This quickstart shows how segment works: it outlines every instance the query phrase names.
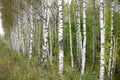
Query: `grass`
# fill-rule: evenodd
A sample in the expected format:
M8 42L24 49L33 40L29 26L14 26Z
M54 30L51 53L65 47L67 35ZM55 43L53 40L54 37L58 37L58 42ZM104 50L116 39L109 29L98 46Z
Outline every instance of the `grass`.
M7 46L7 45L6 41L1 41L0 44L0 80L58 80L58 66L54 63L52 66L48 65L49 66L45 69L43 69L43 65L42 67L40 63L39 64L39 59L34 56L34 59L33 57L31 64L29 60L26 55L19 54L14 51L10 50ZM72 70L70 66L66 65L64 65L64 71L63 80L80 80L80 71L76 70ZM97 80L97 78L93 75L87 74L83 76L82 75L82 80Z

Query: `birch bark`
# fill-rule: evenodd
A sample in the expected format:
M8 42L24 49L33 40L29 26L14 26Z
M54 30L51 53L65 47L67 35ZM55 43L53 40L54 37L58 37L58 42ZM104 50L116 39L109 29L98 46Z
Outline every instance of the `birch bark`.
M43 1L44 7L44 12L43 17L44 15L43 26L43 52L42 59L43 57L44 67L46 64L47 60L47 56L49 56L49 52L48 39L48 30L49 26L48 28L49 24L49 14L48 1L46 0Z
M82 51L82 37L81 33L80 20L80 0L76 0L76 16L77 20L76 25L77 23L77 31L76 35L77 43L77 59L78 67L80 67L80 62Z
M64 56L63 45L63 18L62 5L63 1L62 0L58 0L58 39L59 53L59 70L58 75L59 73L59 79L62 80L63 72L63 60Z
M82 57L82 67L81 74L82 76L85 72L85 67L86 53L86 0L83 0L83 44Z
M100 33L101 45L100 58L100 80L104 80L104 60L105 46L105 32L104 19L104 15L103 17L104 13L103 6L104 8L103 4L103 0L100 0Z
M33 48L33 9L32 2L31 0L30 9L30 37L29 50L29 60L33 59L32 58Z
M109 58L108 71L108 80L111 80L111 75L112 77L111 73L112 67L112 63L113 51L113 35L114 37L113 32L113 20L114 8L114 1L112 1L111 4L111 31L110 44L110 51Z

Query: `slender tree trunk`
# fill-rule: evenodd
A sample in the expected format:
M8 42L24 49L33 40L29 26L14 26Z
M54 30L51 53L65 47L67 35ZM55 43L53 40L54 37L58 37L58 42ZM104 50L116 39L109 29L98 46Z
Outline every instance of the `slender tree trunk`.
M113 52L113 18L114 10L113 12L114 8L114 1L112 1L111 4L112 5L111 10L111 32L110 45L110 51L109 58L108 71L108 80L113 80L111 78L112 74L111 76L112 64Z
M29 48L29 60L33 59L32 58L33 48L33 9L32 2L31 0L30 9L30 41L29 45L30 43Z
M64 56L63 45L63 16L62 5L63 1L62 0L58 0L58 39L59 53L59 70L58 75L59 73L59 79L62 80L63 80L63 60Z
M103 4L103 0L100 0L100 32L101 46L100 59L100 80L104 80L104 60L105 46L105 31L104 20L104 16L103 18L104 13L103 6L104 8Z
M111 76L111 80L113 80L113 74L115 69L116 57L116 41L114 36L113 39L114 45L113 50L113 54L111 67L111 74L110 72Z
M17 38L18 36L17 41L18 44L17 45L18 49L17 52L20 53L20 43L21 45L20 40L20 16L19 13L17 17L18 19L18 26L15 26L17 34Z
M16 31L16 29L14 29L14 27L10 29L10 38L12 49L13 50L17 50L17 45L16 47L17 43L17 37L15 36L17 35L13 33L13 30ZM14 39L14 43L13 44L13 39ZM16 37L15 39L14 37L15 37Z
M44 66L46 66L47 60L47 56L49 56L49 52L48 41L48 30L49 26L48 28L49 24L49 15L48 2L49 1L45 0L44 2L43 0L44 8L44 12L43 17L44 15L43 26L43 53L42 54L44 55L42 55Z
M19 54L20 52L20 43L19 39L20 41L19 32L19 24L18 22L18 27L15 26L16 32L18 34L13 33L15 34L17 38L16 39L16 43L17 43L16 45L17 49L16 50Z
M77 42L77 55L78 57L77 56L78 60L77 63L78 61L78 67L80 67L80 62L82 51L82 37L81 33L80 20L80 0L76 0L76 12L77 24L76 22L77 26L77 33L76 34L77 38L76 36Z
M69 5L68 3L68 9L69 21L69 28L70 40L70 49L71 61L71 67L73 68L74 65L73 60L73 59L72 46L72 37L71 24L71 20L70 16L71 18L70 13L70 1L68 0Z
M43 23L43 51L42 55L43 61L41 62L47 62L47 58L48 50L48 38L47 40L48 36L48 26L46 26L46 20L44 20ZM44 15L46 15L45 13Z
M76 45L76 60L77 68L78 66L78 59L79 61L78 54L79 51L78 50L78 45ZM75 11L74 23L75 21L75 27L77 31L76 19L77 17L76 13L77 14ZM76 44L78 43L78 38L77 40L78 36L77 38L77 32L76 34ZM77 11L77 10L76 9L76 11Z
M85 72L85 67L86 53L86 0L83 0L83 36L84 40L83 38L83 44L82 57L82 67L81 74L82 76Z

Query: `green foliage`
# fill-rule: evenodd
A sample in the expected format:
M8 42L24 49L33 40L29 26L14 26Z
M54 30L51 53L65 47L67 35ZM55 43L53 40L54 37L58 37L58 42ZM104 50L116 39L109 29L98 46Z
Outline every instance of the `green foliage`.
M13 10L13 5L11 4L14 4L14 0L12 1L6 0L2 0L1 2L3 7L1 11L2 13L2 21L4 28L5 31L9 31L10 29L11 26L12 28L13 22L17 21L15 20L15 16L16 12L14 8Z
M44 69L44 66L41 65L40 60L38 57L37 51L38 47L38 35L37 28L38 30L37 25L34 29L34 51L32 61L30 62L26 56L27 54L25 55L19 54L12 50L8 49L7 45L7 41L3 38L0 39L0 80L57 80L58 78L58 55L59 49L58 51L57 28L55 32L55 30L53 30L53 36L52 34L53 39L52 41L53 51L53 55L52 59L53 64L54 65L50 66L48 61L47 65L47 69ZM96 8L94 15L93 13L92 15L93 11L91 7L92 2L89 0L87 6L87 10L86 12L87 16L86 21L87 33L86 62L86 74L82 76L82 80L98 80L99 73L99 66L100 60L99 62L100 56L100 38L99 9L97 4L95 10ZM64 31L63 35L64 35L63 39L64 47L64 75L61 77L65 80L78 80L81 78L80 75L80 71L76 66L76 40L76 31L75 12L75 2L76 1L72 0L72 4L70 6L71 19L72 37L73 47L74 65L74 69L71 68L70 64L71 60L70 53L70 42L69 38L70 38L69 32L68 21L67 22L68 17L68 13L67 8L68 4L64 4L63 7L64 7L63 11L63 15L66 22L64 22ZM16 0L8 1L10 0L1 0L1 1L3 8L1 11L2 11L2 21L4 28L5 32L8 33L8 37L9 36L9 32L11 28L12 27L17 25L16 21L17 23L18 13L20 11L16 10L19 8L13 8L18 6L14 6L11 4L15 4ZM116 11L114 14L114 34L116 38L118 43L117 44L117 59L114 79L116 80L119 79L120 71L120 52L120 26L119 28L120 22L120 13L119 15ZM105 38L106 36L105 51L105 76L107 76L108 61L109 55L110 41L110 37L111 17L111 9L110 7L105 9L105 25L106 31ZM95 68L96 69L92 70L92 60L93 54L92 56L93 50L93 29L92 31L93 23L93 14L96 18L94 23L95 29L95 40L96 40L95 44L96 48L95 59ZM19 5L21 11L23 6L23 9L24 7L26 12L29 7L29 0L24 0L26 1L20 1L21 4L24 4L20 6ZM26 43L26 46L29 46L29 43L27 43L28 39L27 41L27 31L28 27L25 27L24 29L24 33L23 33L25 37ZM42 28L41 28L39 33L41 38L41 42L40 49L42 53L42 49L43 41L41 36L43 35L42 32ZM81 25L82 33L83 31L82 14L81 15ZM35 5L39 5L39 0L35 0Z
M117 50L116 55L117 53L116 58L116 67L114 76L114 80L118 80L120 78L119 74L120 75L119 71L120 73L120 61L119 63L120 59L120 35L119 37L120 33L120 26L119 28L120 24L120 13L119 15L116 11L114 14L114 24L115 22L114 27L114 34L116 38L117 42Z

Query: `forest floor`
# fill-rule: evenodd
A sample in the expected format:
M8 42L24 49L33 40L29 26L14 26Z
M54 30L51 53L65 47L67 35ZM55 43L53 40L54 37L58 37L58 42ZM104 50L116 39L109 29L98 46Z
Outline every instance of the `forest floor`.
M58 80L58 66L55 64L51 65L53 66L45 69L43 69L39 62L37 58L33 58L32 63L29 62L28 58L25 57L27 56L24 56L15 52L16 51L11 51L7 46L7 42L6 41L0 42L0 80ZM64 71L64 73L63 80L80 80L80 71L74 70L76 71L72 71L71 67L66 65ZM98 80L95 75L85 75L82 80Z

